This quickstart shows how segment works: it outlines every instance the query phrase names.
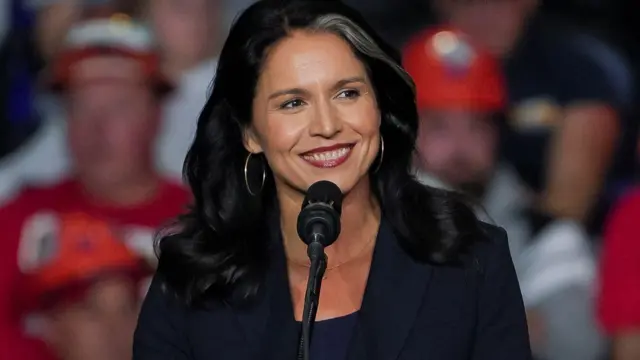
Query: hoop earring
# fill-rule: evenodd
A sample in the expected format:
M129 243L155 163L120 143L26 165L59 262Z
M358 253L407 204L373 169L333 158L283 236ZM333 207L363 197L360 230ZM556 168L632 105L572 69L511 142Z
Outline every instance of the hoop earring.
M380 158L378 163L373 173L377 173L379 171L383 161L384 157L384 141L382 135L380 137L381 146L380 151Z
M251 196L257 196L257 194L252 191L249 184L248 177L248 165L252 155L255 155L252 153L250 151L246 159L244 167L244 178L246 187L248 191ZM263 162L262 171L262 182L259 190L258 193L260 193L263 189L266 177L266 170Z

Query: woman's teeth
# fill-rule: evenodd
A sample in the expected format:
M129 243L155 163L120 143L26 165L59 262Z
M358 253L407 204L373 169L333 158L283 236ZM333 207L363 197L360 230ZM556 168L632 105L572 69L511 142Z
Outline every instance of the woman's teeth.
M346 155L351 151L350 147L343 148L327 152L315 153L303 155L303 159L311 161L329 161L338 159Z

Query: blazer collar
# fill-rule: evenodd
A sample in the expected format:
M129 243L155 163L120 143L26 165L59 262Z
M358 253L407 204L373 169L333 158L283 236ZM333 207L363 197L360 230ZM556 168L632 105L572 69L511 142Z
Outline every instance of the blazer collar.
M362 359L383 360L396 359L400 355L403 345L413 326L424 297L433 269L428 265L417 262L410 257L401 246L391 226L387 221L383 219L378 235L369 276L359 316L359 323L354 334L349 355L349 360L358 360Z
M348 360L370 359L375 360L397 359L412 328L425 295L432 271L430 266L414 261L401 247L390 224L383 217L377 237L372 263L357 325L349 347ZM294 318L286 264L279 226L275 226L271 234L271 262L266 279L265 295L254 307L238 313L238 318L247 336L247 348L260 351L251 355L250 359L263 359L292 360L296 359L299 337L299 327Z
M274 216L269 223L269 233L265 240L269 242L269 263L264 285L261 290L259 299L253 307L237 312L238 319L245 332L247 343L246 350L250 353L246 359L292 360L296 359L299 339L299 326L295 321L291 296L288 279L286 259L278 217Z

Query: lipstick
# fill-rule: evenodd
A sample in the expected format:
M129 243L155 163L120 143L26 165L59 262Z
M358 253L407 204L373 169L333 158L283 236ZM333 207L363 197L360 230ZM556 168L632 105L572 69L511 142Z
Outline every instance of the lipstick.
M322 168L333 168L338 166L345 162L348 159L355 144L347 144L343 143L325 147L319 147L306 152L300 155L302 159L315 167Z

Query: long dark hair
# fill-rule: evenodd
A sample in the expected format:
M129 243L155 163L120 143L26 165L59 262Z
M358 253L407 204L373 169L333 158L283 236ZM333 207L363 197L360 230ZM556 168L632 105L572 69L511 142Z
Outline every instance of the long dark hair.
M380 131L385 143L384 154L379 168L371 173L372 189L379 200L385 217L392 225L405 250L417 260L441 264L455 262L468 243L481 232L472 210L450 194L421 185L412 177L411 166L418 123L414 84L402 67L399 54L379 37L358 13L339 1L321 0L293 0L287 1L261 0L245 10L233 25L221 53L211 95L200 116L194 142L186 158L184 173L195 198L191 211L179 220L174 230L168 230L158 243L159 261L158 272L172 289L190 305L206 299L230 299L240 293L242 299L252 298L261 284L260 276L264 273L269 260L266 248L267 219L276 205L274 181L267 166L266 180L259 196L251 196L245 185L244 162L249 154L243 145L243 132L252 119L252 101L262 65L269 48L296 30L331 32L343 38L366 67L372 81L382 119ZM253 191L260 188L262 169L248 172L250 184L257 183Z

